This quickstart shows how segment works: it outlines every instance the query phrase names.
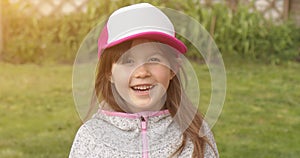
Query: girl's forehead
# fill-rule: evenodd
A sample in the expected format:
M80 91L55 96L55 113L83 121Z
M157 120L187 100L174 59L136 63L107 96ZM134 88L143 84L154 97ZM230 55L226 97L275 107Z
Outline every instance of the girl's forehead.
M129 51L125 52L125 54L130 55L150 55L159 54L163 55L164 54L161 48L161 44L157 42L151 40L145 39L136 39L132 41L131 48L130 47Z
M134 39L132 42L131 47L133 47L137 45L145 43L154 42L153 40L145 39Z

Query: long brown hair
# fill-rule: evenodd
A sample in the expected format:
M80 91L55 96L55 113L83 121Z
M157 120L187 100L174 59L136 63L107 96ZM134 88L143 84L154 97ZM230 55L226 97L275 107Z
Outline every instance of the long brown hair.
M182 89L178 75L170 80L169 86L167 90L167 96L164 108L168 109L171 115L178 124L183 131L183 139L181 144L177 150L170 156L172 157L178 155L182 152L185 146L188 138L194 145L193 158L204 158L205 146L207 142L211 146L212 146L205 135L199 133L202 125L203 120L203 116L197 110L192 104ZM98 67L95 84L95 91L97 97L106 101L114 111L120 112L124 112L117 103L114 97L112 90L112 86L110 82L111 71L113 63L116 63L123 53L130 49L132 41L127 41L113 47L107 49L103 51L99 60ZM194 117L189 119L191 111L197 111L196 114L192 115ZM174 63L173 61L169 63ZM185 101L180 101L183 99ZM187 126L185 125L190 124Z

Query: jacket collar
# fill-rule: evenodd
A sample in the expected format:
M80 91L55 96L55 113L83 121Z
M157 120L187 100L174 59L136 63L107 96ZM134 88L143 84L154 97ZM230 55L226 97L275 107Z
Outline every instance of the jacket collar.
M161 124L159 123L164 123L168 122L167 124L171 123L172 121L169 110L153 111L145 111L137 113L133 113L119 112L114 111L110 108L109 107L107 103L103 102L102 101L99 107L100 107L98 111L93 117L93 118L102 120L122 130L128 131L129 130L135 130L140 128L141 120L142 122L142 116L147 122L147 123L151 124L155 123Z
M146 118L158 116L165 115L170 115L169 110L153 111L145 111L137 113L131 113L119 112L109 111L101 109L98 110L105 115L109 116L124 117L122 118L134 119L143 117Z

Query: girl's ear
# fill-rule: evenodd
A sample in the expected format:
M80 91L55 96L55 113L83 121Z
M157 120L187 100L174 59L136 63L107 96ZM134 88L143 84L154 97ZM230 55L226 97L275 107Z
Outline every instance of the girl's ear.
M175 64L174 64L172 69L171 72L171 78L169 79L171 79L178 73L180 68L181 68L182 63L182 59L180 58L176 58L175 60Z
M113 85L114 81L112 75L110 75L109 78L110 81Z
M172 73L175 73L174 76L178 73L180 68L181 68L182 64L182 59L181 58L177 58L176 57L175 62Z
M170 80L172 80L176 74L174 71L170 70L171 71L170 74L171 72Z
M111 83L114 83L112 76L111 75L109 79Z
M114 83L111 72L110 74L109 74L106 76L107 80L108 80L112 83Z

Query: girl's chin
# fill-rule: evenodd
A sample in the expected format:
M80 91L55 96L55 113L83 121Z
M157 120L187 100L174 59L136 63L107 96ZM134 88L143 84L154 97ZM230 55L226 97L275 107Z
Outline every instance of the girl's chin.
M130 105L128 106L130 106L142 109L143 108L148 109L146 108L151 108L151 100L149 99L146 99L142 100L131 100Z

